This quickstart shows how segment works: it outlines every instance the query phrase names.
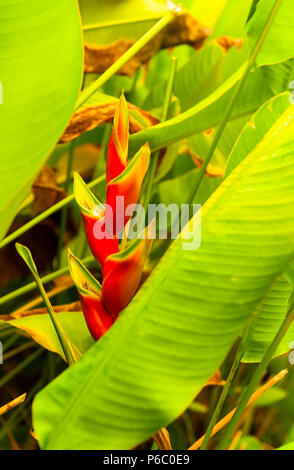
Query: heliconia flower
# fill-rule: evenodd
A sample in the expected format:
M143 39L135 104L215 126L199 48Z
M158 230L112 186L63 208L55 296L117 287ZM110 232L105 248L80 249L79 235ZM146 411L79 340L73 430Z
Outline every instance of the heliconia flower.
M82 214L82 218L87 239L91 250L96 260L103 266L105 258L111 254L118 252L118 239L109 235L105 232L104 207L97 199L85 183L78 173L74 173L74 195ZM97 233L99 230L103 233L105 233L105 237L98 240L97 237Z
M102 300L102 291L101 286L99 283L86 268L79 259L75 257L69 249L69 265L70 273L78 291L86 323L91 334L96 341L103 336L112 325L116 319L116 316L111 314L104 306Z
M128 118L128 110L126 101L123 93L120 98L118 106L117 106L114 118L112 131L109 143L107 158L106 175L106 181L107 183L122 173L127 166L128 150L129 125Z
M102 287L77 258L73 254L69 253L70 272L78 290L83 310L88 327L93 337L98 340L109 328L123 309L127 306L139 287L144 265L150 249L153 237L149 235L154 229L154 221L147 228L148 237L146 232L132 243L125 249L119 252L119 242L118 237L131 217L139 198L143 180L149 164L150 156L150 151L148 143L144 144L128 165L128 114L126 101L122 94L115 114L112 132L108 151L106 177L106 202L105 206L100 203L78 174L74 175L74 194L81 211L85 231L90 248L95 258L101 264L103 275Z
M140 149L133 158L131 162L121 174L107 184L106 195L106 206L105 213L106 231L110 222L113 233L118 235L119 233L124 227L132 215L131 211L128 216L125 213L125 209L132 204L136 205L140 194L142 183L149 165L150 155L150 151L149 144L147 143L140 148ZM117 210L118 202L118 197L123 197L123 212L122 217L118 218Z
M152 242L152 232L154 232L154 221L145 229L144 238L138 238L128 247L124 250L118 253L108 256L105 261L103 268L103 273L102 294L103 302L106 307L112 314L116 315L126 307L136 292L140 282L145 262L150 250Z

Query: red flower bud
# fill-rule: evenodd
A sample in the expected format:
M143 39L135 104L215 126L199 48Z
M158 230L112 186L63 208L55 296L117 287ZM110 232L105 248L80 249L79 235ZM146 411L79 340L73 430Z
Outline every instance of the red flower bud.
M97 280L95 279L78 258L77 259L69 249L69 267L72 278L78 291L85 319L89 330L94 339L97 340L107 332L116 319L117 318L107 311L102 302L102 293L101 286Z
M106 173L106 181L107 183L122 173L127 166L128 150L129 125L127 104L124 95L122 94L114 116L113 127L108 149Z
M150 158L150 151L148 143L146 144L142 146L125 170L116 178L112 180L107 184L106 197L106 206L105 213L106 231L109 223L110 225L113 220L113 234L119 234L130 218L132 214L125 216L125 209L132 204L136 204L140 194L142 183L148 167ZM117 212L118 196L123 197L124 212L119 221Z

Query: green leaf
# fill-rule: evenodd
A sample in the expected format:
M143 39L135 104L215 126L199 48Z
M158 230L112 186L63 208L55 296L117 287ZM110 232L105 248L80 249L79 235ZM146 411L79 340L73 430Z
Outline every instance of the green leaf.
M264 42L256 60L256 64L259 66L269 64L273 64L282 62L294 56L294 32L293 28L294 20L294 12L292 0L282 0L272 24L265 38ZM268 17L273 7L277 0L260 0L257 6L255 13L248 23L248 35L250 47L253 48L262 30L263 30Z
M257 407L262 407L271 406L287 397L287 391L280 387L276 386L275 386L266 391L257 401L256 404Z
M291 87L291 81L293 77L294 65L294 59L290 59L286 61L279 64L269 65L261 67L261 69L271 90L276 94L286 91L294 87Z
M273 340L275 335L287 313L288 309L288 301L293 288L283 275L275 280L269 288L264 300L256 310L256 316L250 329L246 345L244 354L242 358L242 362L260 362L265 352ZM275 354L276 356L285 353L289 348L289 344L293 337L294 333L294 325L292 325L280 343Z
M290 105L288 92L287 92L274 97L265 103L254 115L251 119L244 127L238 139L235 144L229 157L225 171L225 176L229 175L234 168L245 159L248 154L254 149L270 129L276 121Z
M107 44L121 38L137 39L144 34L153 26L153 24L168 12L167 3L163 0L126 0L122 1L112 0L99 0L99 2L91 0L79 0L79 4L80 8L83 26L85 42L97 44Z
M38 394L33 407L34 427L43 449L124 449L133 447L176 418L190 403L220 364L248 319L257 312L261 303L266 302L270 286L278 280L294 257L294 217L292 209L294 200L293 134L294 130L293 109L289 107L262 140L240 165L230 174L209 199L202 209L202 241L199 250L187 250L185 237L191 224L184 228L181 239L175 240L128 307L106 335L99 341L74 365Z
M286 444L276 449L276 450L280 450L278 451L283 450L281 451L286 450L294 450L294 441L291 442Z
M224 173L227 161L230 154L239 135L251 114L249 114L235 119L228 122L211 160L208 166L214 168L217 173ZM218 127L217 127L208 132L197 134L188 138L187 141L188 146L192 154L196 156L203 161L207 155L212 142Z
M223 116L223 112L230 100L236 83L240 78L244 71L245 63L229 78L209 96L183 113L169 120L137 133L130 137L129 146L129 151L131 155L148 140L152 152L172 143L189 136L194 135L217 126L220 122ZM246 83L235 105L232 113L229 122L242 116L254 113L259 107L262 104L272 96L272 94L267 86L262 71L258 70L250 74Z
M246 22L251 6L252 0L244 0L241 2L237 2L234 0L227 0L225 7L221 13L214 27L213 35L214 37L226 35L227 36L231 36L237 38L244 37L246 34ZM210 14L209 10L206 11Z
M47 309L53 325L61 346L63 350L67 361L70 365L76 361L81 355L81 354L70 341L64 332L55 315L53 308L40 279L38 271L30 251L26 246L16 243L16 249L27 265L32 273L45 305Z
M158 185L158 191L160 196L160 200L166 205L173 204L178 204L179 206L186 200L189 195L190 189L193 183L197 179L197 175L200 169L197 169L190 171L179 177L166 180L162 182ZM220 184L222 178L212 177L205 177L202 182L196 197L193 202L199 204L204 204L207 200Z
M61 135L72 113L81 82L82 68L82 47L80 21L76 2L65 0L45 0L41 2L36 0L26 0L19 2L0 2L0 29L1 33L0 50L1 61L0 74L3 90L3 104L0 104L0 137L1 159L0 188L0 215L1 219L0 240L4 235L20 205L29 191L30 185Z
M245 34L244 29L250 8L251 0L242 0L242 2L237 2L234 0L208 0L204 2L201 0L183 0L176 3L182 3L184 7L188 9L198 19L208 27L212 28L213 37L224 35L239 37L243 36Z
M264 450L261 443L260 442L255 436L242 436L238 442L236 447L235 450Z
M65 360L64 354L49 315L47 314L37 314L22 317L17 319L6 321L0 321L0 325L10 325L24 331L28 334L38 343L45 348L60 355ZM85 322L83 312L66 312L64 313L57 313L55 314L64 332L74 346L83 354L95 343L91 336Z
M194 52L187 62L176 72L173 92L179 99L181 105L181 109L184 111L202 100L215 90L247 59L247 53L244 47L241 51L234 47L227 52L215 42L211 42L198 51ZM167 80L162 82L157 79L157 84L151 90L144 104L144 108L151 109L163 104Z

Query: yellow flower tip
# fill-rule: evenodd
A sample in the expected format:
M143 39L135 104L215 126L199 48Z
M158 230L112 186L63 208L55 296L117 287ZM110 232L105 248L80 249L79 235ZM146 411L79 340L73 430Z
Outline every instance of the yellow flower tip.
M73 253L69 248L68 251L68 258L69 268L70 274L75 285L78 291L81 295L93 297L101 297L101 287L100 283L96 280L84 265Z
M74 172L74 184L73 186L75 199L81 211L86 215L94 216L99 217L101 211L101 217L104 210L104 208L92 192L88 187L80 175L76 172Z

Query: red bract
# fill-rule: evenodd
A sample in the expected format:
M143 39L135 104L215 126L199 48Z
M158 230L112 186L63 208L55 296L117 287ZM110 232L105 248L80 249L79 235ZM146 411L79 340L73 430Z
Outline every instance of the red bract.
M112 325L120 311L124 309L133 297L139 285L145 261L150 249L152 239L143 237L134 241L126 249L119 251L118 235L131 217L140 194L142 183L148 167L150 155L149 147L147 142L135 155L129 165L127 165L128 139L128 120L127 107L124 97L122 96L115 114L112 132L108 150L106 178L106 203L105 207L98 201L79 175L75 173L74 184L74 191L76 200L81 210L85 231L90 248L95 258L102 266L103 278L102 287L75 256L70 252L69 259L71 273L78 290L83 310L88 327L95 340L99 339ZM128 207L128 215L124 214Z
M147 142L137 153L126 169L116 178L112 180L107 184L105 217L106 229L109 233L108 227L110 226L114 234L119 234L130 218L134 209L129 210L129 215L125 215L125 209L137 203L140 193L143 180L149 164L150 150ZM119 196L124 204L120 208L120 203Z
M81 177L75 172L74 179L74 192L76 200L80 208L85 231L88 243L93 255L99 264L103 265L105 258L111 254L118 252L118 239L105 232L104 208L94 195L88 188Z
M136 239L128 248L121 252L108 256L105 261L103 268L103 274L102 295L104 304L111 313L116 315L127 306L134 295L138 287L140 282L145 261L148 255L152 243L152 239Z
M129 126L128 117L127 104L125 100L124 95L122 94L117 108L115 113L112 132L111 135L108 149L106 171L106 181L107 183L118 176L127 166L128 150L128 130Z
M101 286L98 282L85 267L78 258L77 259L69 249L69 267L72 278L78 291L85 319L89 330L94 339L97 340L106 332L115 321L116 317L106 310L102 301L102 293Z

